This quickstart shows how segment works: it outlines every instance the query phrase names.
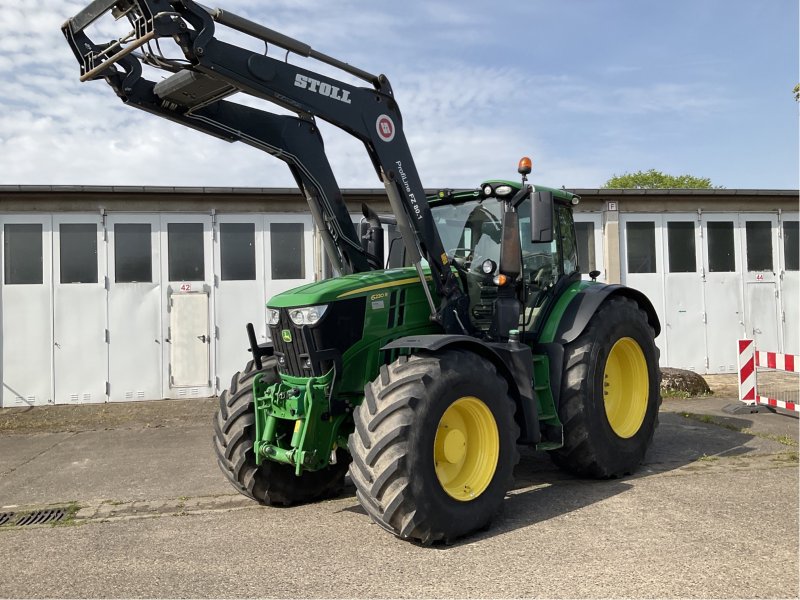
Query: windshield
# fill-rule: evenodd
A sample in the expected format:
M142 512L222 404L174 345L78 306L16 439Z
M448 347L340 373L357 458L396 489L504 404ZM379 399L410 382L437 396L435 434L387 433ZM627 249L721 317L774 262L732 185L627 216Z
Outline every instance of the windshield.
M483 200L475 200L453 205L441 205L431 207L435 223L448 257L456 259L460 264L474 271L480 271L483 260L490 259L498 264L500 255L500 244L502 236L502 217L503 203L494 198L490 198ZM529 200L525 200L518 209L523 266L526 272L535 271L549 265L552 271L556 247L556 242L538 243L531 243L531 230Z
M436 226L449 259L457 268L470 299L470 315L476 328L486 330L490 327L494 301L497 295L497 287L493 280L500 257L503 202L491 197L482 200L476 199L458 204L440 205L431 207ZM558 279L557 252L556 242L531 243L530 200L526 200L518 207L523 269L523 283L521 289L524 305L520 323L521 327L530 328L543 300L544 294ZM493 264L483 267L487 260L491 260Z
M502 233L501 218L502 204L494 199L474 200L459 204L431 207L434 219L445 250L449 258L460 260L465 266L470 267L474 264L476 270L480 268L480 263L476 258L490 259L498 262L500 253L500 242Z

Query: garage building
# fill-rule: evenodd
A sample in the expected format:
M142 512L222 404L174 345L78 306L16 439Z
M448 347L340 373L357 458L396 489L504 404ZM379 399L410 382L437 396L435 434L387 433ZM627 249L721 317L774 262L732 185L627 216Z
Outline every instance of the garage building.
M2 353L2 407L211 396L226 388L230 378L249 359L244 324L252 321L261 340L267 340L265 300L279 292L328 275L322 248L300 192L287 189L58 186L0 186ZM625 283L648 294L662 321L661 364L706 373L733 372L736 367L735 340L740 336L754 337L763 349L800 353L798 306L798 190L584 190L575 214L582 272L600 271L599 281ZM384 190L343 190L354 216L363 201L379 212L389 212Z

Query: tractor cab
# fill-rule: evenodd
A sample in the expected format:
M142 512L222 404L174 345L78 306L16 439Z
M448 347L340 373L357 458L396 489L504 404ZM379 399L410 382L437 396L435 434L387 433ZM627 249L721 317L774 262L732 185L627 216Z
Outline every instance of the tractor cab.
M518 329L522 336L538 330L549 303L557 297L562 287L580 278L572 206L578 203L580 197L567 191L502 180L491 180L483 183L478 189L456 192L445 190L428 199L436 226L450 262L457 271L462 287L469 299L469 314L473 328L479 337L505 339L510 329ZM497 323L499 310L496 305L498 297L514 298L518 304L518 318L510 323ZM504 234L508 251L502 254ZM509 241L512 236L520 241L517 246Z

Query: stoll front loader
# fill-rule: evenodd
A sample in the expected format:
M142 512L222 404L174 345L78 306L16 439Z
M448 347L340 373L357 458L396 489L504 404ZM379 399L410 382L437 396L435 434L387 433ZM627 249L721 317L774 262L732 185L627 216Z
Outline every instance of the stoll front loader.
M221 470L241 493L263 503L288 505L329 497L340 491L348 468L361 506L377 524L399 537L420 542L448 541L488 526L508 491L520 444L548 451L557 465L580 476L607 478L628 474L640 463L653 437L659 404L658 319L647 297L630 288L580 280L571 207L580 200L572 193L527 184L530 161L520 161L521 182L488 180L472 191L445 190L427 198L404 135L401 115L389 81L314 50L310 46L224 10L207 8L190 0L97 0L63 25L63 32L80 65L80 80L104 79L125 103L224 140L245 142L286 162L308 202L327 254L339 276L281 293L266 303L271 344L259 345L248 324L253 359L222 394L214 425L214 445ZM361 139L387 192L408 268L384 268L383 221L366 205L363 231L357 234L325 154L315 119L320 118ZM233 45L216 37L230 28L281 49L279 58ZM88 31L103 31L97 21L109 12L124 24L123 35L105 44L91 41ZM297 116L277 115L230 99L240 93L281 106ZM325 75L289 63L290 52L326 64ZM330 72L344 73L369 85L364 87L332 78ZM156 68L169 73L155 82L142 75ZM174 56L163 54L168 42Z

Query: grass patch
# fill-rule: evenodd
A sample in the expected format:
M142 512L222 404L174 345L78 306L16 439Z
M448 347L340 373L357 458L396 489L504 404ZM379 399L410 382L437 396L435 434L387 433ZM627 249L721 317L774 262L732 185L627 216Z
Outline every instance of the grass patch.
M670 389L661 389L660 392L662 398L687 399L691 397L689 393L685 391Z
M712 455L708 455L704 453L702 456L697 459L698 461L711 462L718 461L720 457Z
M53 527L61 527L76 526L76 516L81 507L76 501L71 501L66 508L66 514L64 518L59 521L49 524Z
M772 462L796 463L800 462L800 456L797 451L793 452L792 451L779 454L772 458Z
M713 396L714 392L712 391L693 394L687 391L668 388L660 388L660 394L662 398L675 399L679 399L700 398Z

